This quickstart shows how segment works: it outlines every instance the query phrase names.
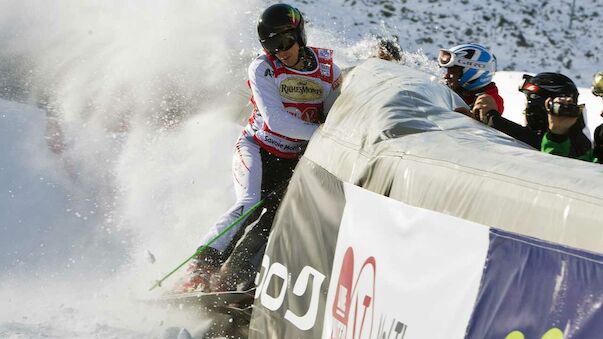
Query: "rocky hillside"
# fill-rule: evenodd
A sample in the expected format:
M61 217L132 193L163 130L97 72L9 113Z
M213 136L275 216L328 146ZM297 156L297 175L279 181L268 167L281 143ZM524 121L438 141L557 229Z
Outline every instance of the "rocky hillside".
M303 1L298 1L300 8L315 18L310 24L323 25L322 20L327 20L326 26L337 26L337 32L345 32L348 39L368 34L396 36L402 48L408 51L423 50L426 55L434 58L439 48L469 42L477 42L490 46L494 50L499 62L499 70L511 70L535 72L548 71L559 71L575 79L579 85L588 86L594 72L603 68L603 0L561 0L555 1L537 0L339 0L341 11L328 13L321 11L321 1ZM327 0L325 7L334 8L333 1Z

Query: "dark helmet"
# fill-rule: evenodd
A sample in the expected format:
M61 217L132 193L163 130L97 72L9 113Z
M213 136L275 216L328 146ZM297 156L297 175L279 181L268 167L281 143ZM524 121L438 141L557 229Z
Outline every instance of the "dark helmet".
M304 28L304 20L299 10L287 4L276 4L267 8L262 14L259 19L257 28L260 42L267 51L272 54L279 50L283 50L287 45L286 37L284 33L290 34L300 46L306 46L306 38Z
M565 75L558 73L546 72L537 74L534 77L524 74L524 82L519 90L529 96L534 95L546 98L565 97L573 97L576 101L578 97L578 90L573 81Z
M572 97L577 104L579 92L577 88L572 80L566 76L559 73L545 72L532 76L524 74L523 78L524 80L519 90L527 96L527 105L525 110L527 125L533 130L543 131L547 129L548 123L547 112L545 108L545 101L547 98L564 97Z
M401 49L399 45L394 41L390 39L386 39L380 38L377 43L377 54L376 56L382 59L388 60L401 61Z

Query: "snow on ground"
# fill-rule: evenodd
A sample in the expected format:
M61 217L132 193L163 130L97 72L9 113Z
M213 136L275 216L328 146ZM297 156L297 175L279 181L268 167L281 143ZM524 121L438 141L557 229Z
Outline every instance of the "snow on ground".
M203 325L181 314L172 319L164 310L152 308L136 300L145 297L151 282L179 259L190 254L187 250L194 247L194 238L177 231L178 218L185 220L202 220L203 216L194 215L203 199L199 199L207 190L195 190L195 171L211 173L213 169L190 156L216 135L200 136L196 127L205 118L189 120L190 125L169 141L167 136L145 146L137 143L138 155L131 155L125 150L117 170L126 172L120 178L137 188L124 188L135 197L123 199L137 206L123 208L127 211L139 211L134 217L104 204L98 187L77 177L79 165L63 155L52 153L45 140L47 122L44 112L32 106L0 100L0 135L2 160L0 164L0 202L3 212L0 221L0 298L3 306L0 310L0 338L148 338L150 333L160 333L164 327L180 324L193 329ZM190 242L176 256L168 255L161 250L161 241L169 231L179 235L181 243ZM143 245L158 248L155 254L162 269L147 264ZM146 234L133 234L132 227L113 220L116 214L121 219L145 222L138 227ZM238 131L230 124L216 126L232 139ZM170 212L164 211L175 200L180 203ZM222 181L216 179L216 185L227 185L228 179L225 175ZM226 172L228 167L226 163L216 167ZM142 264L144 273L134 268Z
M136 300L155 295L163 290L147 291L152 283L192 253L202 232L230 205L234 195L230 177L231 148L250 109L246 105L246 67L259 48L255 36L255 21L267 2L248 0L235 3L161 0L153 2L87 1L82 2L30 0L19 2L0 0L0 103L0 301L0 338L156 338L167 326L185 326L198 334L206 325L190 315L149 306ZM316 46L333 46L338 64L347 67L369 56L376 35L398 35L408 63L438 72L432 58L440 46L446 46L459 35L433 22L445 12L450 15L440 18L451 25L466 25L465 14L478 15L475 9L482 1L464 1L448 7L421 0L393 4L345 1L308 1L296 3L308 17L308 40ZM523 69L532 72L559 70L565 60L546 60L553 69L533 67L550 54L540 43L525 48L527 62L517 55L516 35L507 46L501 38L482 42L496 46L502 68L519 70L515 72L499 72L495 79L506 102L505 116L521 123L524 98L517 90ZM586 88L597 67L598 56L577 56L570 68L562 69L568 76L580 76L581 101L587 105L591 132L602 120L603 103ZM506 34L512 25L525 19L535 2L527 1L514 16L508 13L501 29L499 15L483 32ZM549 31L553 40L562 37L579 46L577 52L598 51L602 34L568 39L558 27ZM600 2L581 4L580 14L602 7ZM535 28L528 25L521 31L529 38L536 36ZM585 22L576 22L576 32L584 32ZM156 257L155 263L148 262L148 250ZM485 39L494 35L476 35Z

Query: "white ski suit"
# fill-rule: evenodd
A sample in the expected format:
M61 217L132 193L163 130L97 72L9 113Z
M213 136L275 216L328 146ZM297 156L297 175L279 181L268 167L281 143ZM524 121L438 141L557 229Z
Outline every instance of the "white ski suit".
M306 47L305 53L311 55L317 61L314 69L301 71L287 67L273 56L265 54L258 56L250 65L248 71L249 80L248 84L252 93L251 101L254 108L249 120L235 146L233 161L233 176L236 192L237 201L216 223L202 239L200 244L205 244L221 232L258 201L287 183L299 158L312 135L319 125L323 113L323 103L329 94L340 85L341 69L333 63L332 50L312 47ZM222 252L233 247L232 240L242 233L241 226L245 224L245 219L210 246ZM262 217L263 229L269 229L280 198L280 193L277 199L268 199L262 207L268 210ZM253 221L259 217L260 208L247 219Z

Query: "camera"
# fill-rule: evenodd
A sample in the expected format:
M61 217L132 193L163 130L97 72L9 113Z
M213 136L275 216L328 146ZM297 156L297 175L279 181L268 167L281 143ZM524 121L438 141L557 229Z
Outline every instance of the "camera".
M577 117L581 116L585 105L579 105L571 103L564 103L554 102L553 100L549 100L547 110L552 114L558 115L560 116Z

